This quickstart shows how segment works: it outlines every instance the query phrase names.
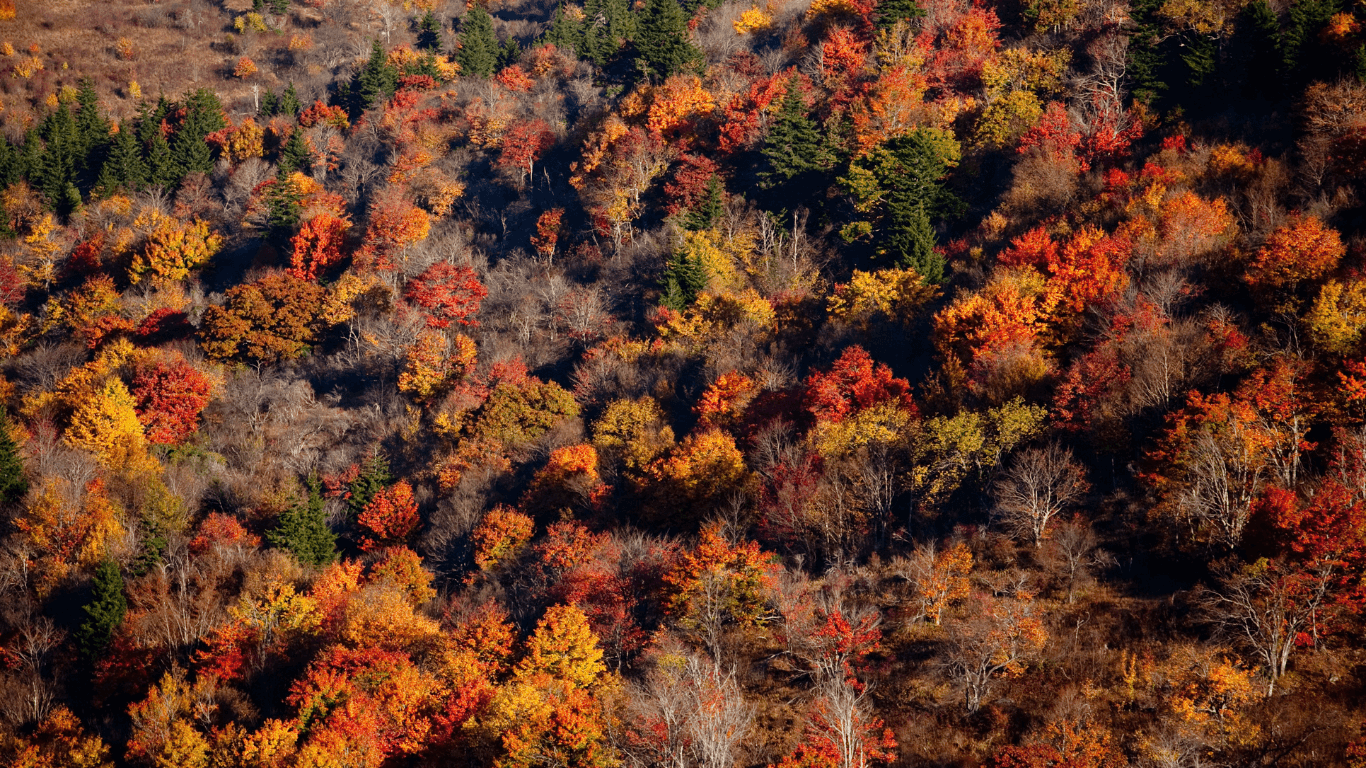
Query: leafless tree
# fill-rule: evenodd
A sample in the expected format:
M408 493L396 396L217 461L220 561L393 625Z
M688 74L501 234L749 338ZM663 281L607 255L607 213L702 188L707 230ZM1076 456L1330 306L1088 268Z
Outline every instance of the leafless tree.
M1269 678L1267 696L1273 695L1278 681L1286 672L1290 657L1302 633L1317 635L1316 621L1335 571L1333 563L1323 562L1314 570L1301 573L1287 573L1280 564L1261 562L1222 578L1218 589L1204 589L1198 594L1199 603L1207 620L1232 642L1241 645L1262 662Z
M632 712L639 722L658 724L649 730L650 739L626 741L623 752L631 762L642 767L683 768L733 768L742 756L743 746L750 736L754 718L754 706L746 701L733 672L727 672L709 658L691 654L668 654L658 657L642 682L632 688Z
M1036 548L1041 547L1053 518L1082 499L1089 489L1083 467L1074 460L1071 450L1054 442L1043 448L1031 448L1020 453L994 489L998 513L1015 536L1032 540Z
M1178 498L1178 507L1194 528L1211 528L1217 543L1229 549L1236 547L1250 518L1252 505L1263 487L1267 468L1255 441L1248 432L1251 427L1235 417L1224 424L1218 432L1208 428L1200 430L1193 436L1187 459L1187 481Z
M967 615L948 624L947 649L942 662L949 676L963 691L965 706L968 712L976 712L998 677L1020 674L1025 663L1042 649L1048 639L1042 623L1033 616L1032 605L1026 600L980 596Z

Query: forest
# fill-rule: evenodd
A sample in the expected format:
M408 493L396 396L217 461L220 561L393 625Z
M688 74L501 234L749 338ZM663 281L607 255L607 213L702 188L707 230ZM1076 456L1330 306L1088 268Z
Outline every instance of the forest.
M1336 0L0 0L0 764L25 768L1203 768L1258 766L1366 768L1366 5Z

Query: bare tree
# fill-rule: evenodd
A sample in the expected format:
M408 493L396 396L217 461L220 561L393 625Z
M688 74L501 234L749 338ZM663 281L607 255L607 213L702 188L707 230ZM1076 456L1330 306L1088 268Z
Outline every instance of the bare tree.
M1036 548L1041 547L1053 518L1083 497L1089 489L1083 468L1073 458L1071 451L1054 442L1042 449L1032 448L1020 453L995 488L998 513L1015 536L1032 539Z
M1316 621L1334 574L1333 562L1321 562L1316 569L1297 573L1286 572L1280 564L1262 562L1225 577L1217 590L1205 589L1199 593L1200 603L1207 620L1231 641L1241 645L1264 664L1269 679L1267 696L1273 695L1278 681L1285 673L1298 637L1303 633L1316 634Z
M631 699L636 728L649 734L649 738L625 739L623 753L634 765L664 768L733 768L741 757L743 745L750 735L754 718L754 706L746 701L733 672L725 671L709 658L691 654L681 658L674 653L658 656L642 683L633 688Z
M1017 599L1004 599L981 595L967 616L948 624L948 648L943 662L950 677L963 691L965 707L969 713L977 711L997 678L1021 674L1026 663L1043 648L1047 641L1047 634L1040 620L1035 618L1029 601Z
M1248 433L1250 426L1233 417L1217 433L1210 429L1201 429L1193 438L1187 459L1188 480L1178 499L1179 509L1195 527L1210 527L1217 542L1230 549L1236 547L1250 518L1252 505L1264 485L1266 466L1256 441Z

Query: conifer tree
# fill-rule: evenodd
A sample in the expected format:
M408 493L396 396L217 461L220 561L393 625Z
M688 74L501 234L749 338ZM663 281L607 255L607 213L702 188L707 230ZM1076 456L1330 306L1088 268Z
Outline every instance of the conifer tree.
M714 176L707 182L705 196L689 211L684 221L684 225L689 229L695 231L700 231L708 229L718 220L723 212L724 203L721 184L718 177Z
M790 83L780 109L769 131L761 151L769 167L760 174L768 186L776 186L808 173L823 170L830 164L830 157L823 137L810 117L803 97L798 87L798 81L794 78Z
M580 57L592 62L600 67L617 51L616 41L611 39L610 28L607 18L604 0L588 0L584 7L584 19L582 23L581 36L576 49Z
M1278 44L1280 25L1276 14L1265 0L1256 0L1243 8L1243 15L1249 42L1249 56L1244 90L1248 95L1275 98L1279 79Z
M296 128L291 133L289 138L281 149L278 165L278 170L281 179L296 170L307 170L310 163L310 157L307 144L304 138L302 129Z
M687 25L688 18L676 0L649 0L639 21L636 39L637 54L636 65L644 76L657 80L662 80L701 62L702 54L691 42Z
M94 576L92 600L83 607L87 617L77 630L76 639L83 654L92 661L99 657L109 645L115 632L122 622L127 610L127 603L124 593L124 582L118 565L111 560L105 560L98 567Z
M115 137L96 184L106 195L119 188L132 191L139 189L148 182L148 169L136 137L136 133L130 121L124 121Z
M281 514L278 525L266 535L272 546L292 552L300 562L316 566L328 565L337 558L336 538L327 524L321 481L314 474L307 479L308 496L306 501L295 505Z
M30 170L35 185L43 192L52 207L64 214L81 204L81 196L75 185L78 165L83 161L82 145L76 123L66 104L61 106L44 120L41 130L44 149L36 168Z
M462 20L459 38L459 48L456 55L462 74L486 78L493 74L497 65L500 47L494 33L491 16L482 8L476 5L471 7Z
M935 250L935 234L931 224L930 217L923 204L903 194L897 194L889 203L889 217L891 221L887 238L888 250L895 255L899 266L912 268L928 282L937 284L943 281L945 264L943 256Z
M100 112L98 96L90 79L86 78L81 81L77 96L78 111L75 116L77 132L81 143L81 158L80 169L87 173L92 173L102 166L105 152L110 143L110 121Z
M419 21L418 44L419 49L435 53L441 51L443 46L441 24L433 12L429 8Z
M297 116L302 110L302 104L297 92L294 84L290 82L280 98L278 109L279 113L289 116Z
M262 117L268 117L276 115L279 110L279 100L273 90L267 90L261 99L259 113Z
M377 102L387 100L395 91L397 83L397 72L388 62L384 51L378 41L374 41L370 58L357 77L356 94L356 114L369 109Z
M876 28L880 30L890 29L899 21L913 21L926 15L925 11L916 0L881 0L875 8Z
M180 177L176 172L176 167L173 160L169 143L159 131L155 131L149 145L147 161L149 182L154 186L169 187L177 183Z
M579 21L566 14L562 3L555 9L550 27L542 38L542 42L554 45L558 48L564 50L572 49L577 52L581 44L582 32L582 27Z
M0 505L10 504L23 498L28 489L28 482L18 444L14 437L14 427L7 414L0 408Z
M24 173L22 149L13 145L6 139L0 137L0 188L4 188L20 180Z
M603 10L609 35L614 45L614 50L619 48L623 42L634 38L637 30L636 18L630 0L605 0Z
M348 487L349 496L348 503L348 510L352 520L360 514L380 490L384 489L394 480L385 457L377 451L370 454L362 465L359 476Z
M681 311L694 302L698 294L706 288L709 281L709 277L705 266L697 256L685 253L675 255L666 268L662 282L663 289L660 304L675 311Z
M520 60L522 53L520 45L515 39L509 38L503 45L499 52L497 67L500 70L516 63Z

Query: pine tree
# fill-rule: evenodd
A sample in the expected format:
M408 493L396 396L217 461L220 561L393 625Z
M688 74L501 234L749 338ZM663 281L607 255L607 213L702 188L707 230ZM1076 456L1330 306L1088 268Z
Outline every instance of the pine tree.
M92 598L84 607L87 617L78 629L76 636L77 643L87 659L93 661L99 657L109 645L115 632L122 622L127 610L127 603L124 593L124 582L118 565L110 560L104 560L95 571Z
M372 45L371 57L358 75L355 91L356 98L355 111L356 115L369 109L377 102L386 100L392 96L397 86L397 72L389 63L381 45L376 40Z
M171 156L174 169L172 184L177 184L187 173L212 173L214 165L212 151L205 140L207 135L227 126L221 103L216 95L208 88L201 88L187 95L183 103L184 117L174 134L170 144Z
M178 183L180 177L177 173L177 169L172 157L170 146L160 131L156 131L151 138L147 156L148 180L152 185L168 188Z
M78 165L83 159L81 142L76 122L66 105L62 105L45 119L40 130L44 145L44 150L36 168L30 170L35 184L43 193L52 207L64 215L81 204L81 196L75 184Z
M637 30L636 16L632 9L631 0L605 0L603 10L607 25L608 32L614 46L614 52L626 41L634 38Z
M266 194L266 202L269 213L268 222L272 236L278 240L287 239L298 224L302 213L302 193L295 185L287 180L288 171L284 167L285 160L282 158L276 182Z
M379 491L388 486L394 479L384 456L377 451L370 454L362 465L359 476L348 487L349 496L348 503L348 511L352 520L360 514Z
M0 188L5 188L21 179L24 173L23 158L21 149L12 144L6 139L0 137Z
M1265 0L1257 0L1244 7L1243 19L1249 44L1248 59L1244 91L1247 95L1274 98L1279 86L1278 45L1280 25L1276 14Z
M925 11L916 0L881 0L875 8L876 28L880 30L890 29L899 21L913 21L925 16Z
M921 201L910 199L906 193L898 193L893 196L888 205L890 224L888 228L887 244L889 252L894 255L899 266L912 268L928 282L937 284L943 281L945 262L943 256L935 250L935 236L930 217Z
M462 74L486 78L492 75L498 63L499 45L493 29L491 16L482 8L476 5L471 7L462 20L459 41L459 48L456 55Z
M105 153L110 143L110 122L101 112L99 108L98 96L90 79L86 78L81 81L77 97L78 110L76 116L76 126L81 146L81 158L80 169L88 175L103 165Z
M601 67L616 50L615 41L610 39L610 29L606 16L603 0L588 0L584 7L584 18L581 29L581 37L576 49L580 57L592 62Z
M580 22L566 14L562 2L555 10L550 27L542 38L541 42L551 44L562 50L577 50L581 43L582 31Z
M428 9L419 22L418 45L419 49L433 52L440 52L443 46L441 24L433 12Z
M302 128L297 128L291 132L289 139L281 149L278 164L278 171L282 179L296 170L307 170L310 164L310 157L307 144L304 138Z
M278 114L279 110L279 100L273 90L267 90L265 94L261 99L259 113L262 117L269 117Z
M308 496L306 502L295 505L281 515L277 526L266 535L272 546L289 551L301 562L316 566L324 566L337 559L336 538L327 524L321 481L314 474L307 479Z
M14 427L7 414L0 408L0 505L10 504L23 498L28 489L28 481L25 474L19 446L14 437Z
M717 177L713 176L707 183L705 196L690 210L684 220L684 226L693 231L700 231L708 229L719 219L723 212L724 204L722 192L722 185Z
M291 81L280 98L278 109L279 113L289 116L297 116L302 110L302 104L294 85Z
M809 115L805 101L798 88L799 82L795 78L790 82L780 109L767 135L761 152L769 167L759 174L769 187L773 187L809 173L826 169L831 161L824 139Z
M691 42L687 25L688 19L676 0L649 0L639 21L636 42L637 53L636 64L643 75L657 80L661 80L698 64L703 60L702 54Z
M707 288L709 277L706 267L697 256L686 253L676 255L667 265L662 282L661 305L676 311L681 311L694 302L698 294Z
M290 0L268 0L272 11L276 16L281 16L288 13L290 2Z
M509 38L501 48L499 52L497 68L500 70L516 63L520 60L522 53L520 45L515 39Z
M120 127L101 170L97 185L106 195L119 188L134 191L139 189L147 183L149 172L131 122L125 121Z

